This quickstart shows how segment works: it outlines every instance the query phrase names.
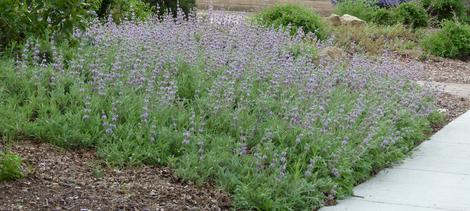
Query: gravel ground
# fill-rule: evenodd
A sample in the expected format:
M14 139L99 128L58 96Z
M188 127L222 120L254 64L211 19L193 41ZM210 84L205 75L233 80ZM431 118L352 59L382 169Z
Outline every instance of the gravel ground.
M93 151L66 151L47 144L26 141L13 144L12 151L21 155L26 162L26 169L30 169L26 178L17 181L0 183L0 210L222 210L227 209L230 204L230 197L213 187L197 187L184 183L174 176L168 168L147 166L136 168L126 168L122 170L111 169L100 164Z

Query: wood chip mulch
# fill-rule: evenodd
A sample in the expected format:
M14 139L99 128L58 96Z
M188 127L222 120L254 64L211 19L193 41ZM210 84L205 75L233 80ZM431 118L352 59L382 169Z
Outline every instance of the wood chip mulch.
M466 112L470 110L470 99L460 97L446 93L440 93L439 95L438 102L438 106L446 111L447 115L447 122L450 122Z
M197 187L193 185L186 184L173 175L169 168L150 166L138 167L119 170L107 167L101 164L93 151L68 151L43 143L37 143L30 140L12 144L11 151L21 155L25 162L25 171L30 173L24 178L16 181L0 183L0 210L144 210L224 210L229 208L230 200L227 195L213 187Z

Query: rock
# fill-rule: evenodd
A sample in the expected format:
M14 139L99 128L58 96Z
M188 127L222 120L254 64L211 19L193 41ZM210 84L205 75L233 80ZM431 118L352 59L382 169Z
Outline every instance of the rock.
M334 14L330 15L327 19L333 26L338 26L342 24L341 21L341 19L339 15Z
M340 17L341 23L343 25L358 26L362 26L366 24L366 22L354 16L348 15L349 14L344 14L344 15Z
M442 109L438 109L438 112L443 114L447 114L448 112L448 110L444 108L440 108Z

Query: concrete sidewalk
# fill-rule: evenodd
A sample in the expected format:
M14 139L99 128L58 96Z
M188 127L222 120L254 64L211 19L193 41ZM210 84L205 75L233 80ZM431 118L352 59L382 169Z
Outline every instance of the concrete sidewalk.
M383 170L377 175L354 189L355 196L339 202L336 206L322 208L320 211L438 211L470 211L470 111L469 111L445 127L417 148L411 158L407 159L402 163L392 168Z

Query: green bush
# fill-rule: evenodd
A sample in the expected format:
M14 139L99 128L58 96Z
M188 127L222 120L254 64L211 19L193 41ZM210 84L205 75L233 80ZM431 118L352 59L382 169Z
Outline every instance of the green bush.
M318 39L322 40L326 39L328 35L326 23L322 20L320 16L313 11L299 6L293 5L277 5L266 9L262 11L254 17L254 22L263 26L268 27L274 26L276 29L281 28L286 28L290 23L291 29L291 35L295 35L300 27L306 33L310 32L315 34Z
M464 21L466 18L466 12L465 5L463 0L422 0L421 2L423 6L427 11L429 15L435 18L439 21L446 20L451 20L455 18Z
M372 20L373 17L378 8L378 6L370 1L366 0L346 0L339 2L336 6L336 14L341 15L347 14L355 16L363 20L368 21Z
M396 15L393 10L382 8L380 8L374 13L371 19L372 22L377 24L384 25L393 25L399 22Z
M408 2L410 3L405 3L401 4L396 8L396 12L398 20L402 23L410 26L413 28L425 27L428 26L428 17L425 9L418 4L413 2Z
M451 58L460 58L464 59L470 57L470 25L451 21L445 21L442 25L442 29L438 32L434 34L424 38L422 43L424 48L433 54L439 56Z
M31 1L9 0L2 0L0 3L0 26L1 30L0 37L0 49L4 48L11 43L22 43L28 36L43 37L52 33L61 38L65 38L70 37L76 28L85 29L89 15L87 8L89 8L90 4L81 0L69 0L65 1L55 0Z
M14 180L23 177L22 168L22 160L20 156L12 153L6 152L1 152L0 150L0 182Z
M115 22L120 22L125 19L133 19L142 20L152 15L152 7L148 4L140 0L66 0L51 0L33 1L11 0L2 0L0 3L0 27L2 31L0 34L0 51L12 43L23 43L28 37L32 37L42 39L49 39L50 35L58 39L66 39L70 38L75 29L85 29L93 16L93 13L104 19L111 15Z
M98 16L103 19L105 19L111 16L115 22L119 23L126 19L129 20L133 19L138 20L143 20L147 18L152 15L153 9L150 5L140 0L94 0L100 2L100 5L97 11Z

